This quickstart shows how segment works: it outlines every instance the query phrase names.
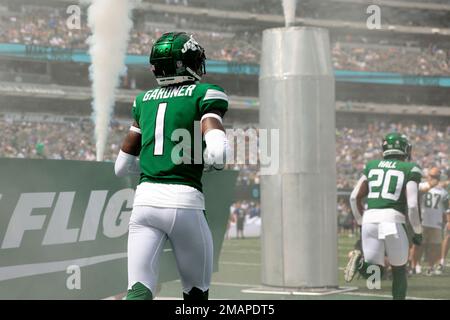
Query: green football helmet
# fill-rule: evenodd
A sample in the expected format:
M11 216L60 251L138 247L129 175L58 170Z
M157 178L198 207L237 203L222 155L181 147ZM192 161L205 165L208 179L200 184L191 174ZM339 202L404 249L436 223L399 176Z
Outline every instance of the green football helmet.
M206 56L205 51L192 36L188 36L186 32L169 32L164 34L154 43L149 60L158 83L161 86L191 81L199 81L206 72L205 65Z
M383 156L384 158L392 156L404 156L408 161L411 157L411 153L412 145L410 144L406 135L394 132L387 134L383 140L382 146L383 152Z

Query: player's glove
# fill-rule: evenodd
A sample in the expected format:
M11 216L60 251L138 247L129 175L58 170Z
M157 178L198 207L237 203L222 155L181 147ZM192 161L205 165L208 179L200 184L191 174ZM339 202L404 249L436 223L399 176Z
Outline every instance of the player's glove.
M420 246L422 244L422 240L423 240L422 234L414 234L413 238L412 239L413 244L418 245L416 246Z

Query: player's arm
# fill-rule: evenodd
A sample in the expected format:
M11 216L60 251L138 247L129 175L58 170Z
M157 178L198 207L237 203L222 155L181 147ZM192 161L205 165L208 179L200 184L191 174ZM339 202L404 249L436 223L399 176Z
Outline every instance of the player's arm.
M447 194L447 200L446 198L444 204L445 220L445 225L447 230L450 230L450 196L449 198Z
M224 128L222 122L222 112L219 110L212 110L202 116L201 121L201 126L202 134L204 138L206 144L206 148L204 156L205 163L213 167L218 170L223 169L225 164L226 151L228 146L228 142L226 137Z
M131 175L139 175L141 171L138 157L140 153L141 147L141 131L136 121L135 121L131 127L125 138L123 142L115 163L115 174L120 177Z
M446 214L446 229L449 230L450 230L450 211L447 211Z
M422 225L420 219L420 211L419 200L418 183L415 181L408 181L406 188L406 193L408 210L408 214L409 220L414 231L414 233L418 235L422 233Z
M438 185L439 181L440 180L433 178L431 178L427 180L429 181L419 183L419 192L424 193L428 192L431 189Z
M353 215L358 224L361 225L362 223L362 216L364 209L363 200L368 194L368 183L367 178L364 174L359 180L356 185L351 194L350 199L350 203Z

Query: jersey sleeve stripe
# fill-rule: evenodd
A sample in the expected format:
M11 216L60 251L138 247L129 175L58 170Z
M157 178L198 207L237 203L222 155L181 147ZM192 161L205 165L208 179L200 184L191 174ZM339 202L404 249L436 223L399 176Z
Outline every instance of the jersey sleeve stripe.
M228 96L223 92L218 90L212 89L208 89L203 99L203 101L207 100L216 99L224 100L228 102Z
M411 169L411 172L416 172L422 175L423 177L423 174L421 170L417 167L415 167Z

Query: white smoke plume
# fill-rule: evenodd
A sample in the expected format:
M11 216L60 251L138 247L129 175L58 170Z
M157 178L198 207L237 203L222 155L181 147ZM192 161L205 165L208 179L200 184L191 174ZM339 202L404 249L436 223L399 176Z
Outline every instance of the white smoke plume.
M88 10L88 25L92 31L92 35L88 40L90 48L89 53L91 57L90 75L92 84L93 105L93 120L95 124L96 152L97 161L102 161L105 150L108 134L110 121L115 102L115 91L119 83L119 77L126 70L125 61L130 31L133 25L131 17L132 10L136 4L136 0L92 0L91 4Z
M282 0L282 3L285 20L285 26L288 27L292 25L295 21L295 17L297 0Z

